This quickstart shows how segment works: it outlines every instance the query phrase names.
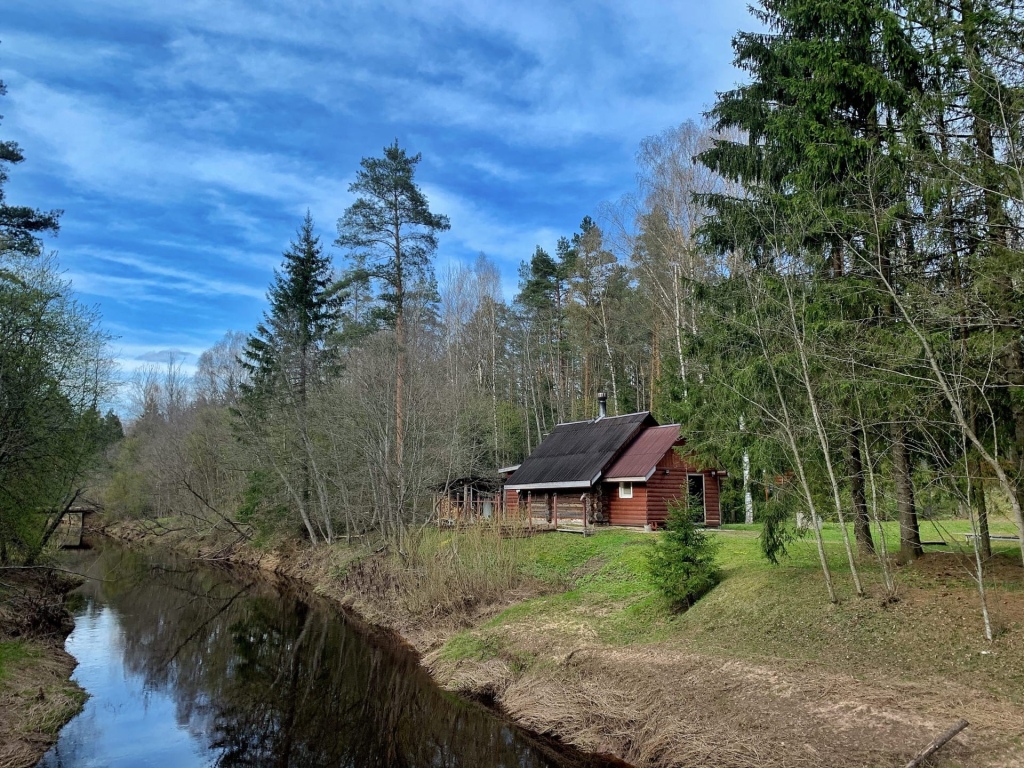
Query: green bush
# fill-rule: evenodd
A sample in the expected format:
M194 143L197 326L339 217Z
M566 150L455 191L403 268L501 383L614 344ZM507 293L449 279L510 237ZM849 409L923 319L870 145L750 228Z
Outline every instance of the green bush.
M702 530L696 528L685 505L670 506L665 531L647 554L647 569L656 587L672 604L674 609L683 610L691 606L720 581L721 572L716 561L719 543L711 538Z

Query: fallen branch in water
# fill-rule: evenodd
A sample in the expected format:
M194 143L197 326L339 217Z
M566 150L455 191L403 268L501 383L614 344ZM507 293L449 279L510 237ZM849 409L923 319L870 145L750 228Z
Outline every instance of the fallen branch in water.
M970 722L961 718L958 722L931 742L918 756L906 764L905 768L917 768L927 759L968 726Z

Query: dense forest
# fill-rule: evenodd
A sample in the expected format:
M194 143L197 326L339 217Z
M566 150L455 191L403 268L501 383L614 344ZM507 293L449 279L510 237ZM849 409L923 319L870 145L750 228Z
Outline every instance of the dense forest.
M761 523L763 553L775 561L797 535L816 535L822 518L843 523L851 578L858 585L857 559L886 550L880 520L899 519L901 559L921 554L920 520L941 515L968 517L977 525L980 564L989 554L989 516L1007 514L1024 534L1024 245L1023 238L1024 30L1019 6L1007 0L800 2L764 0L756 14L767 32L737 33L732 45L746 84L718 95L708 114L648 138L638 147L636 192L590 213L553 248L523 255L515 297L504 297L498 267L482 253L474 264L434 271L434 257L452 223L425 198L415 178L420 157L395 144L362 162L350 190L356 198L325 239L307 214L268 289L268 311L255 330L230 333L200 357L195 378L184 376L181 359L142 373L131 386L135 413L126 437L108 452L102 501L111 512L136 517L193 516L245 538L284 533L319 543L371 536L394 541L431 518L431 489L521 461L558 422L594 417L597 391L608 391L610 416L644 409L681 424L690 449L729 470L725 515ZM0 289L25 292L45 283L47 261L37 238L57 224L49 214L26 212L36 229L5 223ZM22 487L35 465L13 463L5 428L0 461L4 546L14 540ZM97 419L97 399L68 389L54 408ZM4 317L0 356L43 342L10 331ZM15 368L0 359L6 420ZM53 374L60 387L96 378ZM826 584L833 579L818 535ZM73 491L35 507L65 504Z

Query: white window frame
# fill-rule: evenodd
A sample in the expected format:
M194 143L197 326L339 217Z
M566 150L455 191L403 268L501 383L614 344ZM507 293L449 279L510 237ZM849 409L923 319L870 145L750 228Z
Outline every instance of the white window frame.
M619 482L618 494L620 499L629 499L633 498L633 483L630 481Z

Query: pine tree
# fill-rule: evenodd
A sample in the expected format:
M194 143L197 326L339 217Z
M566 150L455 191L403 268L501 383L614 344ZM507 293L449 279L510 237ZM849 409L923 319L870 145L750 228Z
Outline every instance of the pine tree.
M381 287L378 296L384 326L394 329L396 346L395 440L395 463L401 467L403 460L405 398L407 314L417 300L431 299L436 295L431 258L438 245L437 233L450 229L449 217L431 212L426 197L414 181L416 165L421 161L421 154L410 156L396 142L385 148L382 158L363 158L355 180L348 189L359 196L338 221L337 245L349 249L360 275Z
M0 253L6 254L19 253L33 255L38 254L38 237L47 234L56 234L59 228L59 218L61 214L60 210L43 211L25 206L10 205L7 201L4 187L9 179L8 166L23 162L24 157L16 141L0 140ZM0 80L0 96L6 95L6 85Z

